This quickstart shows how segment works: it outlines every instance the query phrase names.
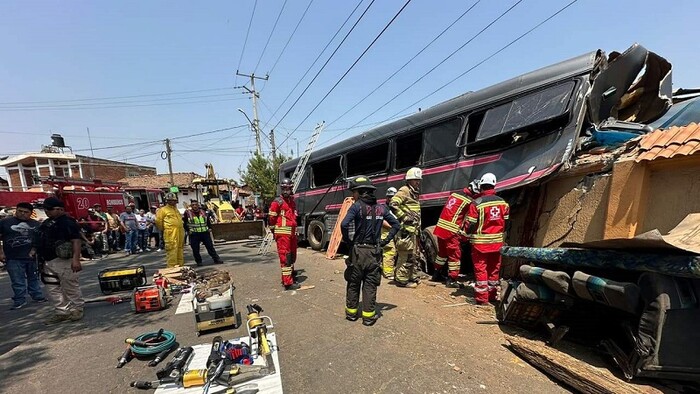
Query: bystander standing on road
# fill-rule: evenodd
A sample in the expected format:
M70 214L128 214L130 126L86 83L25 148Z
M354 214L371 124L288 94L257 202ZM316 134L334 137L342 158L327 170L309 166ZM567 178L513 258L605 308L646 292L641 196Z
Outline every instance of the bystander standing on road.
M107 206L107 219L108 237L109 248L113 251L120 251L120 242L121 226L120 222L119 217L114 211L113 206Z
M126 230L126 238L125 245L124 249L127 255L137 253L138 225L136 215L132 211L132 206L125 206L125 212L121 213L119 217L120 221Z
M32 245L35 229L39 226L39 222L30 218L34 207L28 202L22 202L17 205L14 216L8 217L0 220L0 238L3 244L0 250L0 261L4 262L12 285L13 295L13 306L9 309L16 310L22 308L27 304L27 292L35 302L43 302L47 301L42 292L39 277L37 263L32 251Z
M68 321L76 321L82 319L84 303L79 283L79 272L83 269L80 261L81 249L81 240L80 229L76 221L65 213L63 202L54 197L49 197L44 202L43 206L48 218L37 228L33 244L34 249L30 252L32 256L35 252L44 268L39 272L54 280L47 281L46 288L54 304L56 314L45 323L52 324Z
M213 260L215 264L222 264L223 262L215 250L212 238L211 229L212 223L204 211L200 210L200 204L196 201L191 201L190 208L185 213L184 217L185 219L184 224L186 232L189 234L190 244L196 264L199 266L203 265L199 247L203 243L209 255Z
M138 228L138 240L137 244L142 251L150 251L149 243L148 228L148 221L144 210L140 210L138 215L136 215Z
M97 234L98 240L101 244L101 254L106 255L109 253L110 244L109 241L109 229L108 216L102 209L102 205L98 203L93 206L96 215L100 217L103 222L103 227L99 234Z
M147 245L150 249L150 240L154 238L154 247L157 248L157 251L161 251L160 240L160 233L157 226L155 226L156 213L157 207L152 205L150 208L150 212L146 213L145 215L147 223L148 239Z

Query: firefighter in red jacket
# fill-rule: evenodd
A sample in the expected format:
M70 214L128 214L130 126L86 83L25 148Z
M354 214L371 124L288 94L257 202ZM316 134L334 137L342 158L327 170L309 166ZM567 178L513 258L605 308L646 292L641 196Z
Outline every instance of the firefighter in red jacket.
M446 281L446 287L451 288L458 288L457 278L459 274L461 262L461 245L468 240L463 230L465 219L470 205L477 196L479 192L477 182L473 180L466 189L465 187L462 193L456 192L451 194L446 204L443 208L433 233L436 236L438 244L438 252L434 264L434 272L431 280L437 282L442 281L444 268L447 263L448 273Z
M297 254L297 244L296 227L297 223L296 208L292 193L293 185L290 179L285 178L281 184L281 196L274 199L270 206L269 213L269 228L273 232L277 247L280 263L282 275L282 282L286 290L295 290L299 288L299 285L295 283L293 272Z
M504 241L505 224L509 217L509 205L501 198L496 195L495 188L497 181L495 175L491 173L485 173L480 180L481 195L469 207L467 218L472 249L472 257L476 282L475 289L475 300L477 304L484 304L497 299L497 289L501 260L500 249Z

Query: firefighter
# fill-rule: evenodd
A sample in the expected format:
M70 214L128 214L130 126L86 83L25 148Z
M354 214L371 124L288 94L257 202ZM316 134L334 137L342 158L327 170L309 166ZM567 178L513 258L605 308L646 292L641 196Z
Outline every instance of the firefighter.
M177 197L174 193L170 192L165 194L166 205L157 210L155 223L162 234L165 246L167 267L171 267L184 266L184 257L183 253L184 243L184 226L182 216L177 208Z
M370 326L377 322L378 316L375 310L377 288L380 284L382 269L380 265L382 258L382 248L388 244L400 229L399 221L391 215L386 205L378 204L374 192L375 188L367 177L359 176L350 181L350 187L355 201L340 224L343 240L350 248L350 256L346 262L347 266L344 275L347 282L345 311L347 320L354 321L358 319L358 311L360 294L362 290L362 313L363 325ZM354 223L355 232L352 241L349 236L350 223ZM391 226L384 237L382 227L385 221Z
M399 287L416 288L419 282L418 276L416 270L417 266L416 253L417 232L420 230L420 218L421 214L419 201L420 187L422 176L422 170L415 167L408 170L405 177L406 185L402 186L392 198L390 202L390 207L392 212L401 224L401 229L395 242L398 254L394 280Z
M282 277L282 283L286 290L296 290L300 286L295 282L294 273L294 264L296 260L297 252L297 239L296 232L297 218L296 207L292 193L293 185L290 179L286 178L281 183L281 196L274 199L270 206L269 215L269 228L274 235L280 262Z
M480 180L481 195L470 205L467 217L472 248L472 258L476 282L475 289L475 301L478 305L497 300L497 289L501 260L500 249L504 241L505 224L509 217L509 205L501 198L496 195L495 187L497 183L496 175L490 173L485 173Z
M396 252L395 242L392 237L383 248L382 275L389 280L394 280L394 275ZM386 194L385 205L388 209L391 198L397 193L397 189L393 187L388 187ZM382 239L386 239L391 227L388 221L384 220L382 227ZM388 214L393 216L390 210Z
M476 181L472 181L467 188L464 188L462 193L456 192L451 194L442 210L436 226L432 233L437 237L438 246L438 252L434 264L434 272L431 280L438 282L442 281L444 267L447 263L448 272L446 282L446 287L451 288L459 288L457 281L461 264L461 247L462 243L467 241L466 234L462 231L467 213L470 205L474 200L478 193L478 186Z
M213 260L215 264L223 264L223 262L215 250L211 234L212 223L209 216L203 211L200 208L199 202L192 200L190 207L185 213L185 231L189 234L190 244L193 254L197 266L202 266L202 258L200 252L200 244L204 244L208 254Z

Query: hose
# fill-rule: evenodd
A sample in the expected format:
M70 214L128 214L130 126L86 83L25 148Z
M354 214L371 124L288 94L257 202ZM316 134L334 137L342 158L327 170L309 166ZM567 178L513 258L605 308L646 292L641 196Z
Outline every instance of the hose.
M156 355L170 349L175 345L176 337L174 333L162 329L157 332L151 332L145 333L133 339L127 339L126 342L130 344L131 350L136 357L146 357ZM162 339L156 343L154 340L157 339Z

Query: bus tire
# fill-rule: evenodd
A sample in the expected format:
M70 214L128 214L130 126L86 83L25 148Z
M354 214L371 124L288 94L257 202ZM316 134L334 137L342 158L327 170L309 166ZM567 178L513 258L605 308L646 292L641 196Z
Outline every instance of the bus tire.
M429 226L422 230L420 234L421 264L421 269L428 274L432 274L435 261L437 257L438 247L437 239L433 233L435 226Z
M312 220L309 224L307 230L307 240L309 243L309 245L313 250L318 251L322 250L325 244L327 239L325 226L323 222L318 220Z

